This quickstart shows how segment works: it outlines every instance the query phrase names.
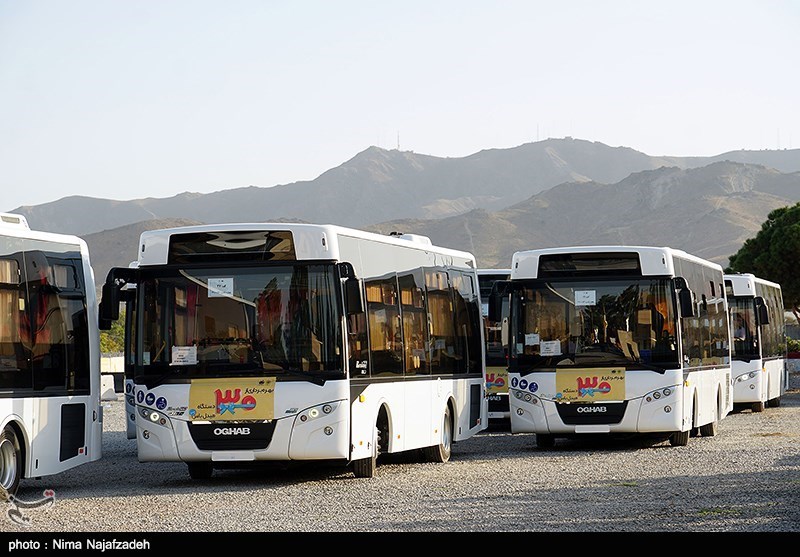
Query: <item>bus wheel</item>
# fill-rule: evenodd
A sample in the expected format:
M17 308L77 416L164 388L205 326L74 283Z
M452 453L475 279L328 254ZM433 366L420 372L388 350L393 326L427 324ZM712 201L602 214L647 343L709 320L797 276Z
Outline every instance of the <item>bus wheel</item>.
M675 432L670 435L669 439L670 445L675 446L684 446L688 445L690 435L690 431L688 429L687 431Z
M752 412L757 413L763 412L765 408L765 405L763 401L760 401L752 403L751 408Z
M543 449L549 449L554 447L555 443L555 436L552 434L542 434L536 433L536 444L538 448Z
M777 397L768 401L768 406L774 408L780 407L781 402L781 398Z
M423 448L423 455L426 461L430 462L443 463L448 461L451 454L453 430L450 407L448 405L445 410L442 423L442 432L440 444Z
M14 431L10 426L6 426L0 434L0 484L8 495L14 495L17 491L21 477L21 464L22 462L20 446L16 435Z
M202 461L198 462L195 461L187 463L189 474L192 479L197 480L206 480L211 478L213 474L213 466L212 462L206 461Z
M370 457L354 460L352 464L355 477L360 478L371 478L375 476L377 465L377 459L379 450L380 432L376 425L374 432L372 447L372 454Z
M700 426L699 430L701 435L705 437L712 437L716 435L718 430L718 421L715 415L715 419L711 422L702 426Z

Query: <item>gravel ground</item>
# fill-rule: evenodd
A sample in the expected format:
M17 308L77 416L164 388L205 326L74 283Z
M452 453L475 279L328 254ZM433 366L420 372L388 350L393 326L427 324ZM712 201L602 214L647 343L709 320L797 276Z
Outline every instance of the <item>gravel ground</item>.
M56 491L53 506L26 510L30 523L26 529L0 515L0 532L523 532L800 532L800 374L792 374L792 384L779 407L752 414L749 410L731 414L721 421L716 438L693 437L686 447L671 447L668 442L616 441L605 439L558 440L554 450L537 450L533 434L512 434L497 425L467 441L454 444L451 461L445 464L421 463L407 457L382 462L374 479L357 479L344 466L306 465L218 470L210 481L192 482L183 463L138 463L134 441L125 438L122 399L106 403L103 459L52 477L23 481L17 497L21 501L39 500L45 488Z

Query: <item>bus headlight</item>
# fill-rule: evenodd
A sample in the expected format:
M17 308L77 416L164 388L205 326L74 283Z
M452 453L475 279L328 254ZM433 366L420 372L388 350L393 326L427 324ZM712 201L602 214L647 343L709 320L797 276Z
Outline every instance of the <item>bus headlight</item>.
M644 398L645 402L653 402L654 400L658 400L662 398L667 398L672 394L672 390L669 386L650 393L646 394Z
M336 402L334 403L327 403L307 409L300 413L298 419L304 423L333 413L338 407L340 403Z
M171 429L171 423L168 417L160 412L150 409L144 408L140 408L139 412L142 417L146 420L151 423L160 425Z

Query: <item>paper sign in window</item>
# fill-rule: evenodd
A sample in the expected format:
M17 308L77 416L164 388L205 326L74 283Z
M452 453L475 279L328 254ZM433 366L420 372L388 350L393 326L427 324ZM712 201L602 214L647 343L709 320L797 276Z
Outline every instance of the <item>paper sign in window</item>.
M191 346L173 346L171 353L172 356L170 365L178 366L183 365L193 365L197 363L197 348L196 344Z
M553 341L542 341L540 344L540 356L552 356L561 355L561 342L557 340Z
M214 277L208 279L208 298L231 296L233 295L233 284L234 282L232 277Z
M574 295L575 299L575 306L592 306L596 305L596 291L592 290L576 290Z
M525 334L525 345L531 346L539 344L540 340L540 338L539 334L535 333L527 333L529 334Z

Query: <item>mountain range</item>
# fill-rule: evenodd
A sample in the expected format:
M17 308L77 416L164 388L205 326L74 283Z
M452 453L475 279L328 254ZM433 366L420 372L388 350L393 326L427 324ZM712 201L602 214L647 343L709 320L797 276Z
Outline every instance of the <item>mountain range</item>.
M75 196L40 205L19 207L8 211L25 215L32 228L79 235L88 242L98 285L111 266L125 266L136 258L138 237L142 230L200 223L297 221L336 224L384 233L399 231L429 236L435 244L472 251L481 267L507 267L515 250L555 246L617 244L671 246L725 265L746 239L755 235L771 210L800 202L800 150L734 151L710 157L656 157L628 148L564 137L525 144L513 148L485 150L462 158L445 158L371 147L313 180L269 187L248 186L204 194L187 192L168 198L149 198L124 201Z

